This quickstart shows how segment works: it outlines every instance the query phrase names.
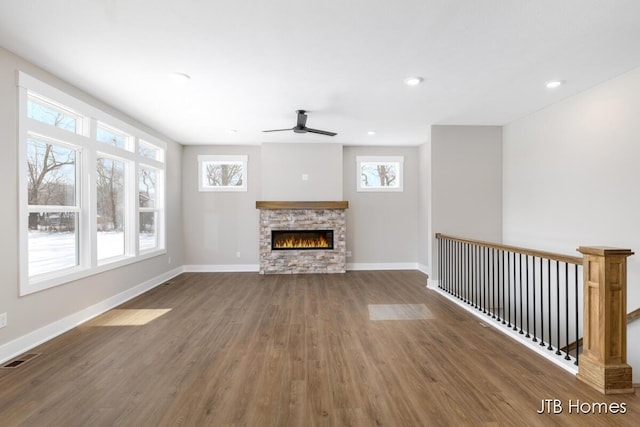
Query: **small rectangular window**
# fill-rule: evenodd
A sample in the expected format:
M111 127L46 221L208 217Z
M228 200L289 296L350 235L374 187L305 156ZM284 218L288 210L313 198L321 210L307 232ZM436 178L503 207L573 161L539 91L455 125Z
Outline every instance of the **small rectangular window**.
M52 126L74 133L79 133L81 128L80 124L81 120L80 116L74 113L69 109L55 104L33 94L29 94L27 104L27 117Z
M247 161L248 157L246 155L236 156L200 155L198 157L199 191L247 191Z
M162 154L163 154L163 150L156 146L152 144L146 142L140 139L138 146L138 154L146 158L158 161L163 161Z
M129 141L131 137L124 133L100 123L98 124L96 137L97 141L119 148L125 149L129 149Z
M357 191L361 192L374 191L403 191L403 168L404 156L359 156L356 158L357 164Z

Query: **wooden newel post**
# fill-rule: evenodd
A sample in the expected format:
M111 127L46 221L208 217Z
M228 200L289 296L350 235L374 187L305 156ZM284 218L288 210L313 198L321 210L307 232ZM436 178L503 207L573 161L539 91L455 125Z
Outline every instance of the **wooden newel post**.
M633 254L632 250L603 247L579 247L578 251L583 254L584 301L583 324L583 352L579 359L579 369L577 378L605 394L633 393L632 376L632 368L627 363L627 323L626 319L627 297L627 276L626 259Z

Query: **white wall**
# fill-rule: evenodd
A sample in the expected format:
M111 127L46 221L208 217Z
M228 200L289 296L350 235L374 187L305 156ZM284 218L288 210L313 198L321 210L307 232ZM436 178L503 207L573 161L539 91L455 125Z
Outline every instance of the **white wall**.
M261 199L262 179L262 171L261 150L259 146L217 146L185 146L183 157L183 166L184 174L182 180L183 195L184 235L185 246L184 251L185 263L188 270L257 270L258 257L259 213L255 206L255 202ZM197 155L248 155L247 172L247 192L198 192L198 180Z
M264 143L262 147L262 201L343 201L342 172L342 162L343 150L342 145L327 143L292 144L286 143ZM303 180L302 174L307 175L308 180Z
M0 214L0 233L4 242L0 247L0 270L2 274L0 284L0 312L8 312L8 327L0 329L0 359L13 356L12 352L26 350L33 339L40 339L93 312L87 308L99 306L119 295L130 294L135 291L136 286L175 271L183 265L181 191L182 167L181 163L182 147L169 141L150 129L7 51L0 47L0 142L3 154L0 158L0 168L2 175L0 182L0 199L4 202ZM18 138L17 129L18 117L17 108L18 90L16 84L16 70L21 70L86 102L92 104L110 114L168 142L166 161L167 205L166 217L167 229L167 254L22 297L18 297L18 237L20 232L17 228L18 198Z
M512 123L504 127L504 159L503 238L505 243L570 254L579 255L575 250L578 246L602 245L633 249L638 255L628 258L628 312L640 306L640 166L640 68L621 76ZM628 335L630 364L634 367L634 382L640 383L640 321L630 324Z
M347 259L347 268L418 268L418 240L427 236L418 236L418 147L373 147L351 146L344 148L344 194L350 205L347 211L347 251L352 251L352 257ZM357 192L356 187L357 177L356 156L376 156L374 155L395 156L404 156L403 192Z
M440 233L500 243L502 239L502 128L497 126L438 126L431 127L431 219L430 236L433 240L436 233ZM436 244L434 239L434 249L431 253L431 268L433 279L438 281Z
M421 270L431 275L431 267L430 254L432 250L432 240L430 236L431 210L431 141L418 147L418 261Z

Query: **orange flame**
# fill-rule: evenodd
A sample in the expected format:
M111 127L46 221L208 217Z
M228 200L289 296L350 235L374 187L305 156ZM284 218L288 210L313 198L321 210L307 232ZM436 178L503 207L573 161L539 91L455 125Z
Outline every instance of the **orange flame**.
M327 240L323 236L319 236L316 238L312 238L290 237L280 240L274 241L274 248L278 249L287 248L329 248L330 246Z

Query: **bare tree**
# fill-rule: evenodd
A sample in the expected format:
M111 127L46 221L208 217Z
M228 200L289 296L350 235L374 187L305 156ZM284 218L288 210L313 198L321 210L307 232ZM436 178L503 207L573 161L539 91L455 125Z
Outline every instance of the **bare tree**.
M206 169L206 177L210 186L242 186L242 164L226 163L223 164L207 164Z
M68 178L62 171L63 166L75 165L76 159L76 154L75 150L55 146L36 141L30 141L28 152L28 205L65 205L70 191L75 191L75 182L69 183ZM29 213L29 229L37 229L39 215L37 213Z
M122 223L121 213L122 207L122 198L124 190L123 173L123 168L119 162L109 159L99 158L97 164L97 176L96 180L97 198L97 207L100 218L99 224L105 229L120 230Z
M370 185L369 182L369 176L373 176L379 178L379 185L382 187L387 187L391 186L396 179L397 175L397 171L395 165L391 164L380 164L374 165L373 164L369 165L363 166L361 174L362 178L362 182L365 187Z
M154 207L154 202L152 194L156 187L156 172L152 170L146 169L140 169L139 184L139 207Z

